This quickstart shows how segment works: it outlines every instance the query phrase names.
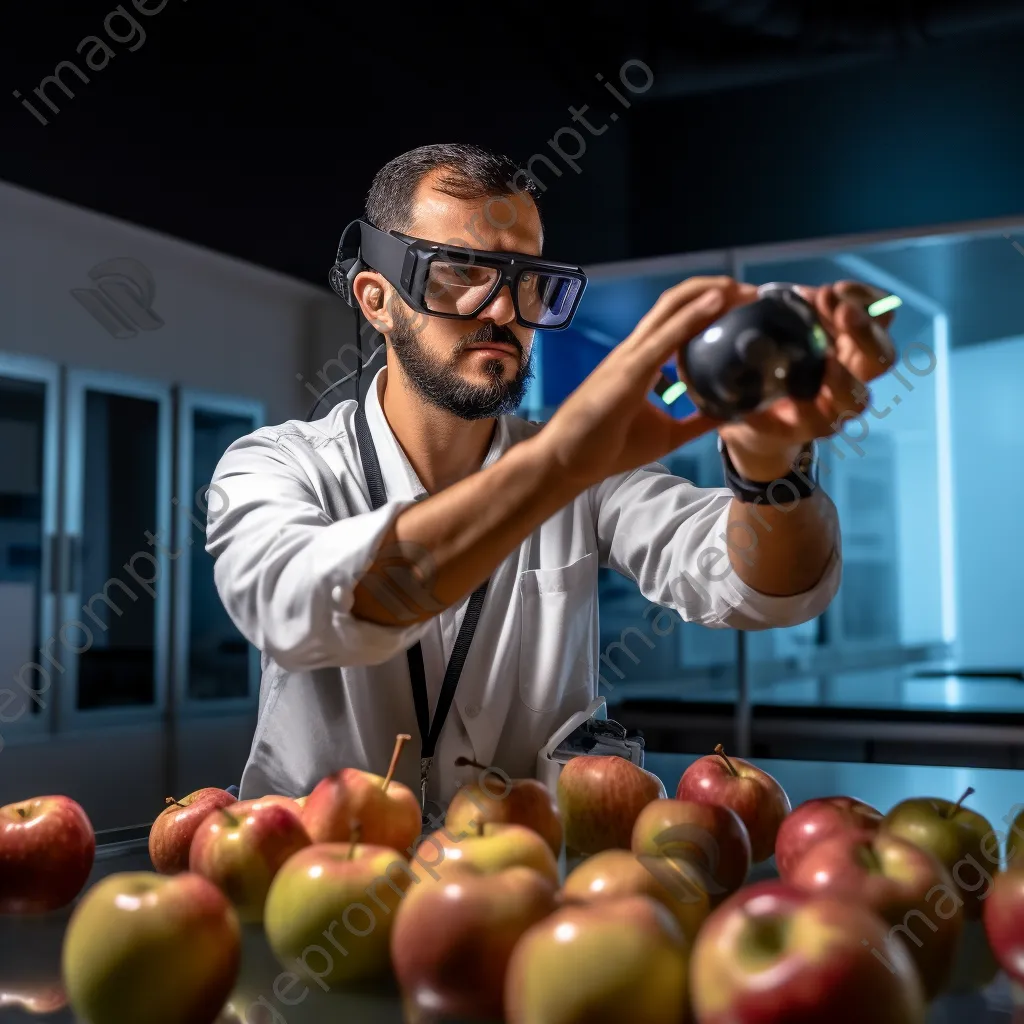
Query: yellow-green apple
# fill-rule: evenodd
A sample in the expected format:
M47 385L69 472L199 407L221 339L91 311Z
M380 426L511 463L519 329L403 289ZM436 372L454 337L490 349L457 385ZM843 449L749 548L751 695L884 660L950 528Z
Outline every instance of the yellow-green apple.
M996 875L992 889L984 902L983 911L983 922L989 945L998 963L1018 985L1024 985L1024 865L1012 864L1003 872Z
M391 848L353 843L311 845L292 856L277 873L268 893L264 914L264 926L268 942L283 967L297 971L313 984L335 985L366 981L386 975L389 965L389 939L395 912L409 885L416 882L407 859Z
M642 810L634 826L631 843L631 851L641 857L667 857L685 861L692 865L702 887L709 895L713 904L742 886L748 877L752 861L750 840L746 827L735 811L724 806L667 798L653 801Z
M813 844L840 833L875 831L881 826L882 814L872 806L855 798L842 796L811 799L801 804L786 817L779 828L775 846L775 864L781 878L785 880L791 870Z
M983 852L987 837L993 833L992 827L985 817L963 806L963 801L975 791L969 787L957 802L936 798L917 798L905 800L894 806L883 819L881 830L905 839L934 854L950 874L963 901L968 919L980 919L984 900L992 884L991 863Z
M919 970L926 997L931 1000L944 990L950 978L956 960L964 925L963 909L948 872L931 853L887 832L840 832L813 845L789 872L788 882L808 892L850 901L873 911L890 926L890 934L902 940Z
M530 867L557 886L559 879L558 863L548 844L537 832L522 825L489 823L480 825L476 834L452 839L437 833L425 839L417 849L415 859L417 865L426 869L426 874L433 879L445 878L449 872L468 865L484 874L493 874L514 866ZM429 848L431 859L426 860Z
M301 811L303 824L314 843L345 842L352 840L354 826L358 825L360 839L363 843L389 847L407 855L421 835L422 810L416 797L408 787L392 779L403 745L411 738L404 733L398 737L388 773L383 777L353 768L346 768L320 781L309 795Z
M482 774L477 782L462 786L451 800L445 816L445 826L448 832L457 835L474 833L478 824L499 823L522 825L533 829L547 841L556 857L562 852L563 828L557 801L545 785L535 779L517 779L506 781L475 761L459 757L455 766L471 766L480 769Z
M190 870L208 879L220 888L232 903L242 923L261 923L267 893L276 873L292 855L312 843L298 816L279 801L242 801L214 811L199 825L190 849Z
M585 859L569 873L562 888L562 897L566 904L603 902L628 896L642 895L655 899L669 910L677 920L687 940L692 941L711 910L710 896L702 885L702 880L687 861L660 856L635 855L626 850L608 849Z
M0 808L0 914L30 914L47 912L67 906L79 895L88 879L95 857L95 834L87 814L77 802L65 796L53 795L34 798Z
M167 805L151 826L149 837L149 853L154 868L161 874L174 874L187 871L189 867L189 852L193 838L201 823L212 811L236 803L237 799L225 790L216 788L204 788L189 794L179 801L171 797L166 798Z
M508 1024L585 1024L626 1021L632 1024L680 1024L687 1019L688 961L687 944L674 918L663 905L645 896L635 896L604 902L564 907L528 930L516 946L507 972L505 990L505 1019Z
M445 877L443 883L412 891L399 907L391 935L391 959L404 999L408 1020L445 1018L502 1019L506 967L518 940L532 926L556 910L556 886L548 879L526 867L512 867L488 876L464 866Z
M192 873L167 876L145 872L110 875L90 888L73 913L64 938L61 967L70 1003L79 1017L97 1024L209 1024L216 1020L235 984L240 962L240 930L238 920L228 901L212 883Z
M682 775L675 794L677 799L721 805L733 809L745 824L750 838L753 864L759 864L772 856L780 826L791 809L789 798L782 787L771 775L744 759L728 757L720 743L712 755L701 757L690 765Z
M713 911L695 941L691 962L692 1004L697 1024L855 1024L925 1024L927 1004L915 966L903 944L889 934L889 926L864 906L828 897L811 895L778 880L744 887Z
M563 767L557 783L557 799L564 826L566 851L570 855L588 855L612 848L629 849L634 825L640 813L651 801L666 797L665 787L658 777L623 758L613 755L580 755L569 760Z

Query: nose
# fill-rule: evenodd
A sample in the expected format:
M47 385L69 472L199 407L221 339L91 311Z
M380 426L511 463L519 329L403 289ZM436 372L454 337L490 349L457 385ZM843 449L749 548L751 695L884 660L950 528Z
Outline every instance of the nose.
M505 284L491 302L477 315L477 319L485 321L491 321L499 325L506 325L515 321L515 310L510 287Z

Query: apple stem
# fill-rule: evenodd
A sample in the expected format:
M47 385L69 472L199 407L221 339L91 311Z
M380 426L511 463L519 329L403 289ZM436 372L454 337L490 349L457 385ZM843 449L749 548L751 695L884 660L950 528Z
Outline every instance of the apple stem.
M724 762L733 776L738 776L739 773L736 770L734 766L725 753L723 745L719 743L715 748L714 753L718 755Z
M488 767L472 759L462 756L461 756L456 759L454 763L456 767L473 767L485 772Z
M173 805L184 808L188 805L180 803L176 798L170 796L165 798L165 804L169 806Z
M350 834L350 849L348 859L353 861L356 847L361 840L362 828L360 823L357 821L352 823Z
M29 818L29 812L28 808L24 807L18 807L17 810L18 815L23 818Z
M960 809L964 801L976 791L973 787L968 787L956 803L949 813L948 818L953 818Z
M382 784L381 788L383 792L387 792L389 786L392 780L405 743L411 740L410 734L399 734L396 738L396 742L387 774Z
M226 808L221 808L221 813L227 821L230 827L237 827L239 824L239 819Z

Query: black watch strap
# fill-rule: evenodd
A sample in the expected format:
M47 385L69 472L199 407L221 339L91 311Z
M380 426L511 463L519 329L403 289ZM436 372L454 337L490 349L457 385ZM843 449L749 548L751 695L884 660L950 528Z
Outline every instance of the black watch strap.
M733 464L724 441L719 437L719 448L722 460L725 484L741 502L754 504L789 505L794 501L811 496L818 488L817 461L814 442L809 442L801 451L788 474L775 480L764 482L751 481L740 475Z

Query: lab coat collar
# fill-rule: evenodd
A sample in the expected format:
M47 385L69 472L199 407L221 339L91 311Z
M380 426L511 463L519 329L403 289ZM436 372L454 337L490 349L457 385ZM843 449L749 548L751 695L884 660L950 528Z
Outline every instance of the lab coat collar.
M390 427L384 414L380 400L380 394L387 371L386 367L377 372L366 395L365 408L367 420L375 446L389 501L417 501L427 497L427 492ZM490 448L481 469L491 465L511 446L510 434L505 417L499 417Z

